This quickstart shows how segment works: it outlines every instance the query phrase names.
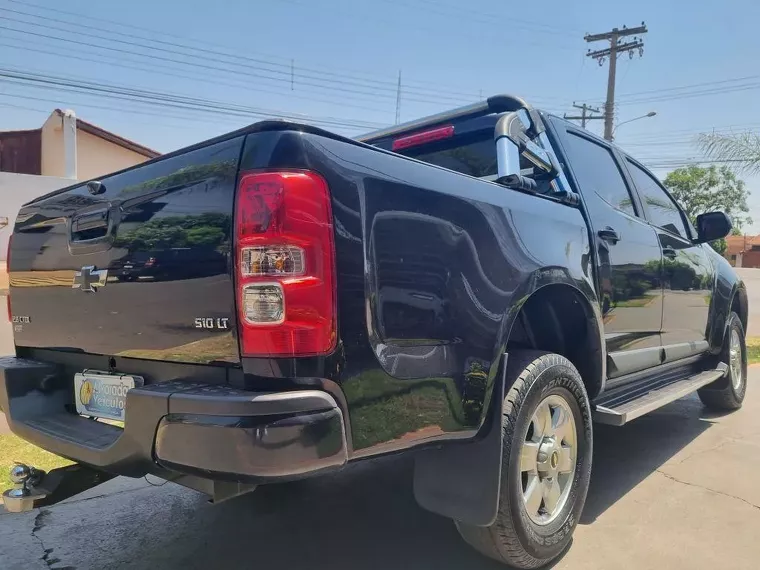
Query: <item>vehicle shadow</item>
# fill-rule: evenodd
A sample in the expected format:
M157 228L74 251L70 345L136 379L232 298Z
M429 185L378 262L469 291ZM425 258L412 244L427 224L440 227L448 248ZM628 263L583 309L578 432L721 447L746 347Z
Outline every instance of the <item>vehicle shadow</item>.
M38 533L62 561L84 568L183 568L297 568L341 570L407 569L422 570L501 570L505 567L478 554L460 539L453 522L417 507L412 490L412 459L406 455L358 463L334 475L281 485L262 486L253 493L212 506L200 494L172 485L77 502L51 508L51 521ZM597 424L592 482L581 524L589 524L711 425L697 398L686 398L618 429ZM90 539L96 534L109 553L110 564L104 564L102 548L94 549ZM120 513L116 516L102 518L103 513Z
M616 427L598 424L594 425L594 452L591 482L584 510L579 524L590 524L644 479L660 467L712 425L708 414L697 397L693 395L677 401L621 427Z
M413 464L408 457L399 457L355 465L338 474L324 478L258 488L254 493L212 507L196 504L197 510L182 522L184 528L171 533L161 541L166 543L167 555L151 549L149 565L144 559L130 561L129 568L297 568L341 570L441 569L503 570L504 566L479 555L461 540L453 523L447 519L422 510L415 502L411 485Z
M201 507L192 528L183 531L185 560L172 558L171 567L217 567L220 563L229 568L244 567L250 560L269 568L329 568L337 570L405 568L424 569L504 569L501 565L478 554L461 540L452 521L420 509L414 500L411 482L413 463L407 456L361 463L333 476L283 485L262 487L252 494L214 507ZM590 523L711 425L703 416L702 404L695 397L681 400L621 428L595 425L595 451L592 481L581 524ZM203 549L197 549L198 540L184 538L194 536L203 541Z

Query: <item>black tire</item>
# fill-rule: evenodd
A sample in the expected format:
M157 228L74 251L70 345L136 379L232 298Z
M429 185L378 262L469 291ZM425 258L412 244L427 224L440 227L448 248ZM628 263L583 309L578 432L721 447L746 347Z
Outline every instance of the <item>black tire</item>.
M500 500L496 521L490 527L477 527L457 522L459 533L470 545L489 557L517 568L530 569L542 566L558 557L568 545L585 503L591 473L593 438L590 403L582 379L573 364L560 355L541 351L519 350L509 353L507 376L508 391L504 402L502 427L504 432ZM523 478L520 466L520 454L534 413L540 403L549 395L558 395L565 399L573 413L577 438L577 458L572 482L566 502L552 521L544 525L537 524L529 517L523 497Z
M738 315L732 312L729 317L722 351L718 360L729 365L729 370L727 376L699 390L698 395L704 405L709 409L721 411L737 410L741 407L746 394L747 382L747 362L746 345L743 325ZM741 377L736 386L734 382L736 376L731 366L730 350L731 338L734 333L738 335L741 353Z

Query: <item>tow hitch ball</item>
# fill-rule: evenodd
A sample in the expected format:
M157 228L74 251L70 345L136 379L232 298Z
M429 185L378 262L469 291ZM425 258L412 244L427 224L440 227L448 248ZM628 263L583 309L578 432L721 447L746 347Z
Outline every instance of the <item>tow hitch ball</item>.
M2 496L4 505L7 511L16 513L29 511L33 509L36 501L43 499L47 496L47 492L40 489L36 488L42 481L46 474L44 471L17 462L10 470L10 479L14 483L14 487L3 492Z

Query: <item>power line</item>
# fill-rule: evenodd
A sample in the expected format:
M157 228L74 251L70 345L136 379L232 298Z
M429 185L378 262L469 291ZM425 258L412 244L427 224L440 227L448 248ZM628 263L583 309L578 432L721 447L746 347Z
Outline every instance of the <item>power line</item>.
M609 65L607 93L604 116L605 120L604 127L604 138L609 141L613 140L613 129L616 71L618 54L627 52L632 59L634 50L638 50L640 55L643 55L643 41L635 37L636 34L642 34L648 31L643 21L640 27L628 29L624 25L623 29L614 28L610 31L598 34L587 34L583 37L587 43L602 41L608 41L610 47L594 51L588 49L587 56L597 60L601 66L606 58L609 58ZM621 38L634 36L633 40L621 44Z
M745 123L743 124L722 125L708 126L698 128L694 128L673 130L669 130L662 134L649 134L645 133L629 135L624 136L626 141L633 140L639 141L646 140L660 141L670 136L676 135L678 136L692 134L697 134L707 132L725 132L730 133L738 130L743 131L748 129L752 129L760 127L760 123Z
M236 53L229 53L216 49L183 43L169 41L151 37L112 30L106 30L101 26L90 26L85 24L17 10L5 9L6 12L37 18L43 20L95 31L100 33L105 32L135 39L207 54L215 55L255 64L259 66L267 66L266 71L288 76L292 82L293 62L292 58L288 63L279 63L260 58L254 58ZM349 83L362 87L367 87L395 93L395 83L391 80L382 80L370 78L363 78L348 74L315 69L309 67L299 66L299 70L306 72L304 76L309 79L324 80L321 76L330 76L340 79L343 84ZM470 102L474 96L470 93L452 92L427 86L426 88L412 87L408 88L409 93L425 96L432 96L457 99L461 103L465 98ZM177 54L187 55L187 54L166 48L158 48L121 40L94 35L95 38L151 49ZM43 25L32 22L5 18L15 22L41 26ZM70 33L70 31L52 26L43 26L55 30ZM73 15L76 13L59 10L52 10L56 12ZM109 23L118 24L109 20L104 20ZM144 30L148 29L133 27ZM203 45L208 45L205 41Z
M123 62L133 63L135 61L130 59L112 57L102 54L96 54L99 59L70 54L89 54L89 51L68 47L67 49L38 42L33 43L32 46L0 42L0 46L18 50L52 55L76 60L103 64L155 74L180 78L202 83L204 77L214 77L214 84L243 89L255 88L259 92L275 94L286 97L330 104L343 107L350 107L362 110L387 114L388 110L356 104L346 100L326 99L311 95L301 95L284 91L269 89L257 83L245 80L245 76L236 75L244 82L231 82L227 80L220 80L218 75L207 72L202 76L178 73L174 67L153 63L148 67L136 65L128 65ZM41 50L39 46L50 47L58 51Z
M686 99L737 92L760 89L760 82L750 83L733 86L691 91L687 91L683 93L646 97L633 99L628 99L618 104L623 105L628 105L652 102L662 102Z
M196 61L192 62L153 53L146 53L105 45L96 44L91 41L85 42L74 39L13 28L0 25L0 29L79 45L168 62L191 67L214 70L219 70L218 64L245 69L245 73L270 81L284 83L289 86L291 82L290 69L268 69L257 65L231 62L223 59L206 56L199 56L168 48L144 45L137 42L112 38L97 34L88 33L88 40L94 39L185 57L193 57ZM299 84L322 89L363 96L366 98L392 100L395 96L395 86L389 93L384 90L349 82L321 78L317 76L307 75L305 81L300 79ZM0 20L29 25L70 34L77 33L55 26L0 16ZM416 96L406 97L411 101L440 104L442 100L448 99L454 104L464 103L463 98L454 98L441 94L434 100ZM232 69L224 69L224 71L235 73L240 71ZM196 60L210 62L215 65L207 65Z
M15 83L19 81L35 84L53 85L59 88L71 88L109 95L124 95L150 102L170 102L182 105L193 105L211 109L237 111L263 116L274 116L297 120L310 120L314 122L344 126L354 126L360 128L384 127L384 123L375 123L328 117L310 117L306 115L298 115L277 110L251 107L218 101L169 93L133 88L99 82L97 83L84 80L77 81L66 77L40 74L0 68L0 77L7 77Z
M53 104L57 106L82 107L88 109L106 110L110 113L125 114L130 116L130 123L137 123L146 125L191 130L195 129L194 124L203 123L218 126L222 123L233 125L240 127L242 122L232 117L216 116L212 118L199 117L197 113L193 115L180 115L173 113L169 113L164 110L160 112L152 112L137 108L125 106L117 107L94 104L89 101L85 102L75 99L66 99L66 105L61 105L62 99L52 97L48 98L25 95L18 95L7 93L0 93L0 98L9 98L27 101L36 101ZM35 108L0 102L0 107L11 107L50 115L50 106L46 109ZM163 121L157 121L153 118L149 121L134 121L134 115L159 118ZM164 122L175 118L180 123L176 124Z
M203 69L205 73L211 72L215 73L219 72L232 74L237 78L244 77L248 75L255 75L262 80L276 81L290 83L290 77L273 77L259 73L244 73L216 65L206 65L197 61L193 62L166 57L155 54L147 54L130 50L84 42L79 40L13 28L5 26L0 26L1 29L31 36L37 37L105 50L119 54L131 55L150 60L158 60L193 68ZM324 84L301 81L301 83L314 86L323 89L329 89L339 92L343 98L346 92L355 93L367 98L377 98L386 95L381 93L354 90L339 86L335 86L328 83ZM439 98L432 100L415 97L411 97L407 95L405 100L434 104L439 107L443 101ZM236 66L232 62L220 61L225 65ZM49 27L42 24L31 24ZM136 42L127 42L131 45ZM289 95L294 95L288 90Z
M82 19L109 24L150 34L148 37L110 30L105 31L147 41L209 53L270 66L280 66L290 78L292 58L281 56L259 54L256 59L242 55L236 48L209 43L207 39L190 38L169 32L164 29L159 30L127 24L118 21L95 17L87 14L53 8L32 2L16 0L7 0L27 8L44 10L46 14L51 12L76 18L77 22L56 19L38 14L32 14L15 11L21 13L74 26L83 26ZM475 90L467 91L456 90L448 86L437 85L429 81L413 80L406 78L405 83L405 92L413 95L434 97L435 100L410 99L407 95L406 99L422 103L440 103L442 98L452 100L458 103L471 102L476 98ZM383 90L391 92L391 97L395 96L395 81L389 77L385 79L378 79L363 71L340 72L328 71L321 65L319 69L312 66L298 66L299 70L383 86ZM565 28L554 27L547 24L514 18L510 14L509 19L510 24L529 25L571 33ZM565 98L540 96L533 97L521 94L534 101L547 100L559 101ZM172 42L158 39L155 36L176 38L193 44ZM104 32L103 25L89 28L99 32ZM286 0L291 3L302 6L310 6L294 0ZM429 28L436 33L440 33L440 28ZM281 63L271 61L272 58L280 59ZM477 14L489 16L478 9ZM432 0L422 0L432 4L437 4ZM366 22L366 15L362 14L361 20ZM233 53L218 51L219 49L233 51ZM491 26L493 20L483 21ZM202 43L203 49L197 46ZM360 78L358 74L366 76Z
M173 107L177 109L194 110L200 109L206 112L239 116L262 117L278 117L296 121L301 121L336 127L345 127L357 129L371 129L386 125L382 124L343 119L331 117L314 117L283 112L278 110L251 107L214 100L184 96L178 94L131 88L117 85L74 80L66 77L31 73L0 67L0 80L11 84L59 90L68 92L96 94L113 99L135 101L152 105Z
M37 18L101 32L105 31L122 36L195 51L271 66L277 68L284 68L289 73L293 63L292 57L287 63L278 63L262 58L253 58L236 52L232 53L201 47L195 45L168 41L156 38L105 29L101 26L90 26L81 23L58 19L32 13L6 9L7 12L25 15ZM197 42L198 40L172 34L167 34L163 29L159 32L148 28L126 25L115 21L92 17L83 14L45 7L46 10L77 17L79 19L83 18L144 31L154 35L168 36ZM394 82L390 80L382 80L371 78L362 78L346 73L339 73L299 66L300 69L341 78L345 78L382 86L386 89L394 89ZM470 93L456 93L428 87L422 91L437 95L441 93L456 94L465 97L472 97ZM42 7L31 3L18 2L18 0L8 0L8 1L36 7ZM204 40L203 46L214 46ZM222 49L232 49L220 46L216 46Z
M401 80L401 70L399 70L398 80L397 95L396 99L395 124L399 124L400 120L401 96L401 89L402 85Z
M673 87L661 88L635 92L624 93L621 97L621 99L642 95L664 93L662 92L674 91L710 86L741 81L756 80L760 79L760 75L752 75L737 78L733 78L721 80L696 83Z
M0 107L5 107L19 109L28 111L37 112L48 114L51 112L48 110L41 109L18 105L7 103L0 103ZM0 97L7 96L4 94L0 94Z

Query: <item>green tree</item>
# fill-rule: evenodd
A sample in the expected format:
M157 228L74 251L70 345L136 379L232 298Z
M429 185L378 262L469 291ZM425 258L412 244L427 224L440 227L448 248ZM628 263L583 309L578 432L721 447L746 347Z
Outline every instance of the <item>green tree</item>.
M716 166L702 167L693 165L672 171L665 177L664 184L682 207L693 223L696 223L696 218L699 214L712 211L723 211L731 217L734 231L738 232L744 226L752 223L752 219L748 216L749 208L747 201L749 194L744 182L738 178L733 170L725 166ZM715 250L722 254L727 246L724 239L711 243Z
M722 162L730 163L735 170L750 173L760 173L760 135L752 132L730 134L710 133L703 134L698 137L698 142L701 148L709 157Z

